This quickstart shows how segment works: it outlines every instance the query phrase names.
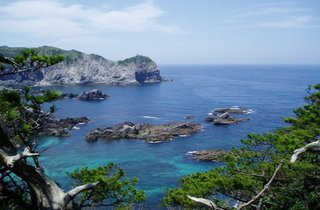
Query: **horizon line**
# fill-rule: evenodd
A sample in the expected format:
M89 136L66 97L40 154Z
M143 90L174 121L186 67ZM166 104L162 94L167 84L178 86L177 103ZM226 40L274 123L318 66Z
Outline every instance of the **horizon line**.
M167 66L165 65L178 66L223 66L221 65L228 66L226 65L233 66L242 66L240 65L246 66L250 65L255 66L259 66L257 65L264 66L268 66L266 65L273 66L295 66L293 65L302 66L320 66L320 63L203 63L205 64L199 63L157 63L158 67L160 65Z

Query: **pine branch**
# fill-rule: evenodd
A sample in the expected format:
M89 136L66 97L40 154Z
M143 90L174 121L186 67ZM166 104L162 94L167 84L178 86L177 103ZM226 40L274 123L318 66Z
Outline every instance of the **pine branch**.
M95 187L100 183L98 182L93 182L95 183L91 183L79 186L74 188L66 193L65 198L65 199L67 202L73 199L75 196L83 191L91 189Z
M249 201L246 203L241 204L237 209L238 210L240 210L246 207L251 205L257 200L261 198L269 188L271 184L275 178L278 172L282 167L284 165L284 161L282 160L275 170L272 176L268 182L259 193L255 196ZM259 203L261 202L260 200Z
M10 168L12 168L15 163L16 162L24 158L29 157L39 156L39 153L34 153L30 152L30 148L28 147L26 147L22 153L19 153L15 155L9 155L1 148L0 147L0 152L2 160L3 163Z
M200 204L206 205L207 206L211 208L211 209L218 210L223 210L223 208L220 208L217 204L210 200L202 198L198 198L187 195L188 198Z
M305 152L308 151L320 151L320 140L316 140L318 141L310 142L312 143L307 144L304 146L295 150L291 158L290 162L292 162L292 163L296 161L300 154Z

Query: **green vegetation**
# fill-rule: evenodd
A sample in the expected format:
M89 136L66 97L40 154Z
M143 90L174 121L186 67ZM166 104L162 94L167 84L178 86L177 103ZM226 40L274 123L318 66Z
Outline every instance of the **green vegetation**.
M59 98L60 93L58 91L50 90L45 91L40 95L33 95L31 92L31 87L25 87L24 92L22 98L20 93L14 90L4 89L0 90L0 105L1 109L0 113L0 117L7 125L12 131L10 134L13 139L21 141L30 146L29 137L34 134L39 127L37 122L37 118L40 118L42 114L41 104L46 102L50 102L55 100ZM50 106L48 114L52 113L56 110L55 106ZM32 112L29 111L32 110Z
M70 64L75 61L83 57L83 53L80 52L75 50L70 50L68 51L64 50L54 47L46 46L35 48L24 48L16 47L18 48L2 46L4 47L0 47L0 54L1 54L8 57L17 58L19 59L19 57L23 56L24 53L28 52L28 51L36 54L43 57L43 59L48 59L49 57L52 59L55 57L61 58L63 55L63 60L66 64ZM50 62L48 63L49 65L52 63L58 63L56 62Z
M57 63L63 60L64 58L65 57L61 54L51 55L50 56L46 55L41 55L34 49L25 49L20 55L16 55L14 59L20 66L25 66L27 61L29 58L31 63L35 63L37 62L41 64L43 64L42 65L38 67L42 67L46 65L52 65Z
M145 198L144 192L136 189L135 186L139 180L135 177L130 180L128 179L124 179L125 174L123 170L112 163L107 164L109 165L93 169L89 169L86 167L73 171L69 175L74 181L74 186L78 186L81 185L95 182L99 182L98 186L89 191L84 192L80 197L80 202L79 206L82 207L106 206L129 207L133 204L142 202Z
M38 130L42 128L51 114L56 110L55 106L49 107L49 110L43 110L41 106L44 103L55 101L59 96L59 92L51 90L44 91L40 93L33 93L31 87L25 87L23 91L10 90L5 88L0 90L0 199L0 208L7 209L68 209L82 207L113 206L122 207L129 207L144 200L144 192L136 189L137 178L127 179L125 177L124 171L111 163L106 166L94 169L82 168L70 173L70 177L74 180L75 188L65 193L56 182L46 175L38 159L40 155L37 151L36 144L33 139L37 134ZM0 70L0 76L36 70L44 66L49 66L61 61L64 57L60 54L54 55L40 55L36 49L23 49L20 55L15 55L15 59L0 54L0 63L12 67Z
M0 54L4 54L2 55L13 58L18 55L22 54L22 52L27 48L19 47L15 47L1 46L0 49Z
M50 55L45 55L39 54L38 50L34 48L29 49L25 48L16 48L0 47L0 76L2 76L19 73L24 72L37 70L44 67L56 64L64 60L64 56L62 54Z
M320 139L320 83L308 88L308 95L305 99L307 104L293 111L296 117L285 118L289 126L263 134L249 134L247 138L242 140L243 145L238 148L234 148L223 158L224 166L204 173L195 173L180 179L178 188L169 190L163 200L165 205L184 207L191 209L206 208L186 197L189 195L194 197L208 199L225 209L232 209L234 204L239 205L253 201L245 208L250 209L289 209L293 210L308 209L320 209L320 165L318 152L310 152L301 154L298 161L292 163L288 162L295 150ZM21 92L6 89L0 90L0 207L12 209L64 209L72 207L89 207L104 206L129 207L144 200L144 193L136 189L137 178L126 179L124 171L111 163L95 169L83 168L70 173L75 188L66 193L52 180L44 172L39 162L34 137L41 126L41 118L52 114L56 109L53 105L47 110L42 110L41 105L56 99L60 94L55 91L47 91L40 94L33 94L31 87L27 87ZM41 55L36 49L24 49L18 48L8 52L14 59L0 55L0 62L13 67L8 70L1 68L0 75L13 74L23 71L36 70L44 66L49 66L61 61L60 49L44 47ZM141 55L118 62L122 65L126 65L132 62L141 64L153 61ZM79 55L77 51L70 51L71 60ZM51 53L60 53L53 56L47 55ZM18 144L23 146L18 148Z
M290 126L278 130L261 135L255 134L249 134L247 138L242 140L243 146L237 148L233 148L224 159L224 166L220 168L216 168L204 173L196 173L180 179L178 188L169 190L163 200L166 205L181 206L189 208L201 208L198 204L187 198L187 195L208 199L213 201L220 206L224 208L232 208L230 204L237 204L246 203L259 193L270 179L274 173L277 166L284 160L284 164L276 175L267 191L262 196L247 207L247 209L255 209L254 206L264 209L320 209L320 205L319 201L320 197L320 170L319 153L303 153L300 159L294 163L289 162L294 150L319 139L320 131L320 83L312 87L309 87L308 91L309 95L305 98L307 104L293 111L296 116L284 119Z
M131 63L143 65L141 64L145 64L146 65L153 64L153 61L149 58L141 55L137 55L134 57L128 58L124 60L120 61L118 61L118 64L121 65L126 66Z

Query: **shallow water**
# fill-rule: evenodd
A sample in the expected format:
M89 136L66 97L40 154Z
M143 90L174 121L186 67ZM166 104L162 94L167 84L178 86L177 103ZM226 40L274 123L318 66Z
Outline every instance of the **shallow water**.
M56 114L59 117L73 117L86 116L93 120L89 124L77 126L81 129L70 132L71 136L67 138L58 138L50 137L41 139L39 148L42 152L41 161L49 175L61 184L66 190L70 188L70 182L65 173L84 166L96 167L111 162L116 163L124 169L129 177L135 176L139 178L139 188L146 191L147 197L146 207L154 209L158 207L161 198L167 189L176 186L179 178L185 175L199 171L205 171L217 166L217 163L210 163L193 161L185 154L189 151L204 149L229 149L240 144L240 139L245 138L247 133L261 133L275 129L285 125L281 118L287 116L292 116L292 110L303 104L307 86L320 82L320 66L245 66L159 66L162 76L175 80L171 82L165 82L158 84L122 87L94 86L61 86L53 88L69 93L78 93L95 88L100 89L111 97L104 101L88 102L70 99L66 99L55 103L59 109ZM173 121L184 121L185 115L194 115L193 121L203 124L204 128L202 132L189 136L158 144L149 144L139 140L99 141L95 143L87 143L84 139L84 135L91 130L98 127L104 127L125 121L158 124ZM243 106L252 109L253 113L244 116L251 117L250 121L230 126L213 126L204 122L204 118L215 107Z

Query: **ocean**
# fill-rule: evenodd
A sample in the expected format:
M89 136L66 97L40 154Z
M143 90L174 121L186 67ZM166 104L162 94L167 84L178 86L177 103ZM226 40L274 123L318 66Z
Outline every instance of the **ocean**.
M136 176L139 180L138 188L146 192L147 198L145 205L146 209L157 209L166 190L177 186L179 178L192 173L206 171L214 167L219 167L220 163L195 161L185 154L190 151L206 149L222 149L226 150L241 145L240 140L246 137L248 133L261 133L274 130L286 125L281 118L294 115L292 110L304 104L303 98L307 95L306 90L309 85L313 85L320 82L320 66L314 65L218 65L206 66L160 65L161 76L174 81L152 84L120 87L99 85L89 86L60 86L50 87L68 93L79 93L97 88L110 96L107 100L89 102L71 99L66 99L55 102L58 110L55 114L58 118L88 116L92 121L85 125L78 125L79 129L70 132L70 137L65 138L47 137L39 139L38 149L42 151L40 160L48 175L57 181L66 190L71 189L71 183L66 173L83 166L96 167L112 162L123 168L128 177ZM174 121L185 121L185 115L194 115L192 121L203 124L203 131L193 135L158 144L149 144L139 140L119 140L113 141L101 140L95 143L87 143L84 139L85 134L95 128L108 126L127 121L138 123L144 123L159 124ZM210 111L216 108L238 106L250 108L253 112L244 116L252 120L229 126L214 126L203 121Z

